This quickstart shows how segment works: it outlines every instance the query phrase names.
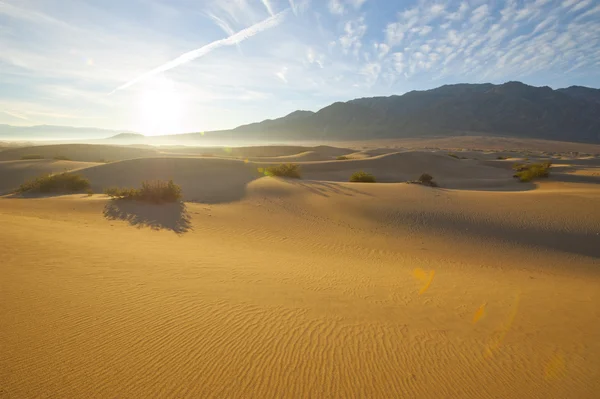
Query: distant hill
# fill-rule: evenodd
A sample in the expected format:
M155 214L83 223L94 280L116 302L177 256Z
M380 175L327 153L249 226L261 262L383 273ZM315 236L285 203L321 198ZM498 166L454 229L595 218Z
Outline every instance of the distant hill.
M465 84L447 85L427 91L412 91L401 96L362 98L344 102L337 102L316 112L298 111L281 118L242 126L222 134L245 137L256 136L271 139L287 138L296 140L317 139L335 140L354 139L419 137L428 136L447 136L473 134L600 143L600 90L575 86L564 89L554 90L548 87L534 87L518 82L509 82L501 85L485 84Z
M556 90L559 92L561 92L571 96L572 97L584 100L593 102L600 103L600 89L597 89L580 86L573 86L566 88Z
M100 139L105 143L124 144L161 144L178 143L212 145L222 144L237 145L267 140L275 144L289 141L344 140L362 140L386 138L419 138L469 135L540 139L592 143L600 143L600 89L577 86L554 90L549 87L536 87L517 82L508 82L500 85L488 84L461 84L447 85L424 91L413 91L400 95L354 99L346 102L336 102L316 112L308 111L297 111L280 118L244 125L231 130L147 137L136 133L99 129L50 126L17 127L0 124L0 140L82 140L88 141Z
M109 140L115 141L122 140L128 141L131 140L143 140L147 137L145 135L137 133L121 133L108 138L106 139Z
M120 133L119 131L105 129L81 127L45 125L31 126L15 126L0 124L0 139L11 140L59 140L100 139Z

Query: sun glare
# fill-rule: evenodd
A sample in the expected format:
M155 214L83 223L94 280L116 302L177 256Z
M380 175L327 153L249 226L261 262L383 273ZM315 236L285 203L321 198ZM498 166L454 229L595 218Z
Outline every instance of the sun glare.
M178 92L175 84L162 76L158 76L146 82L143 88L139 91L136 102L135 124L137 127L137 131L146 135L157 135L183 132L184 102L182 93Z

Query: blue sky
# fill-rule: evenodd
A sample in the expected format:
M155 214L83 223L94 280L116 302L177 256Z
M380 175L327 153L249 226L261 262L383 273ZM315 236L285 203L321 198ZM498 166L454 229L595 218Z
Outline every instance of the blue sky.
M51 124L133 130L151 134L222 129L284 115L297 109L317 110L333 102L360 97L397 94L459 82L502 82L514 80L557 88L572 85L600 86L600 0L426 1L358 0L0 0L0 123L19 125Z

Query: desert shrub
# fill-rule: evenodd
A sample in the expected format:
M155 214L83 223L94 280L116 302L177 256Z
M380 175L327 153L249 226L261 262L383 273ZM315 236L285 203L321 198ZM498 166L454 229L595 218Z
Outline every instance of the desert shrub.
M406 183L413 184L417 184L424 185L432 187L438 187L437 183L433 181L433 176L427 173L423 173L419 178L418 180L409 181Z
M113 187L105 189L104 193L112 198L131 200L154 203L159 203L176 202L182 198L181 189L179 185L175 184L172 180L166 181L154 180L156 181L144 181L141 188L123 188Z
M544 162L542 163L538 163L525 165L521 165L515 174L514 177L519 179L522 182L528 182L540 178L545 178L549 176L549 170L551 166L551 162Z
M271 166L267 167L265 171L267 175L272 176L286 177L293 178L301 178L300 169L298 164L287 163L289 164L283 164Z
M90 188L89 187L86 191L86 193L88 197L93 195L94 193L92 189Z
M57 174L46 174L24 183L18 188L17 192L21 193L36 192L44 193L65 192L79 192L90 188L90 181L80 175L64 172Z
M509 158L510 157L504 156L497 156L496 159L501 160L505 160Z
M67 157L62 155L58 155L53 158L55 160L63 160L68 161L71 159Z
M352 174L349 180L351 182L376 182L376 181L375 177L371 174L363 171L359 171Z
M431 174L424 173L419 177L418 181L422 183L429 183L433 181L433 176L429 175Z
M338 160L349 160L350 158L346 156L339 156L335 159Z
M37 154L29 154L21 156L21 160L30 160L45 159L44 156Z
M467 159L467 157L456 155L458 154L452 153L448 153L448 156L452 157L456 159Z

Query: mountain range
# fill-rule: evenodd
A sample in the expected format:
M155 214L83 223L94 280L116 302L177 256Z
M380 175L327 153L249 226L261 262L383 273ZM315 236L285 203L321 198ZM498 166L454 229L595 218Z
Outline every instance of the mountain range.
M555 90L549 87L536 87L517 82L509 82L499 85L489 84L462 84L446 85L430 90L409 92L402 95L383 97L360 98L345 102L336 102L316 112L308 111L296 111L284 117L241 126L231 130L153 137L146 141L170 139L198 142L218 139L231 140L270 140L274 141L323 140L358 140L434 136L482 135L545 139L580 142L600 143L600 89L576 86ZM121 136L129 141L137 137L128 133ZM111 139L118 141L119 135ZM3 129L2 125L0 131L1 138Z

